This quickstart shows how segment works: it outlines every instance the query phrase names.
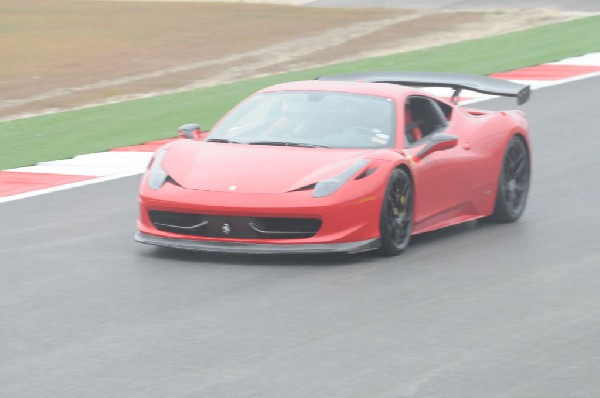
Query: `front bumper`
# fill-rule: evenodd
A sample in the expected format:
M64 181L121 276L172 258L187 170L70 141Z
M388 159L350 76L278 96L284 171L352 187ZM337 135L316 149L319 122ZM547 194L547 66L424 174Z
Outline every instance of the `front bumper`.
M199 251L227 253L252 254L290 254L333 253L355 253L372 250L376 249L380 247L380 239L376 238L355 242L331 243L305 244L285 244L251 243L227 242L206 241L172 238L165 238L137 232L134 237L136 241L147 244L188 250Z
M145 176L140 188L140 215L136 240L143 243L191 250L236 253L303 253L358 252L379 248L381 208L388 174L382 169L366 178L350 181L333 194L326 197L313 198L311 190L304 190L276 193L248 193L233 191L207 191L188 189L167 182L158 190L149 189ZM237 222L236 218L292 218L321 220L320 227L313 236L297 237L240 235L241 227ZM215 218L215 228L201 235L197 232L187 234L184 227L179 231L156 227L150 217L150 212L194 214ZM263 231L283 231L275 225L271 227L259 225ZM218 226L228 226L229 233Z

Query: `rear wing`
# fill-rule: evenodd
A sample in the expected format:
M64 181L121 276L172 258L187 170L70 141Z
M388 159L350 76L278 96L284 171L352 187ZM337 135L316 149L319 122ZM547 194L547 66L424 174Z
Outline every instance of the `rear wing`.
M365 72L363 73L355 73L324 76L317 77L316 80L337 81L359 81L377 83L388 83L420 87L448 87L454 89L452 100L455 104L461 90L466 89L486 94L515 97L519 105L526 103L530 96L530 86L499 79L477 75L461 74L438 72Z

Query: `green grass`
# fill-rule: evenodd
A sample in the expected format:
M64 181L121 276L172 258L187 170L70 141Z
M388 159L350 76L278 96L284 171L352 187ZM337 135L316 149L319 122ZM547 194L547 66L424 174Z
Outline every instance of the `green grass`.
M261 88L275 83L312 78L319 75L372 70L425 70L485 74L548 62L571 56L600 51L600 16L586 18L498 36L412 52L368 59L244 81L221 86L133 101L0 123L0 169L31 165L41 161L69 158L78 154L102 151L116 147L130 145L174 136L179 124L197 122L204 128L210 128L227 110L244 97Z

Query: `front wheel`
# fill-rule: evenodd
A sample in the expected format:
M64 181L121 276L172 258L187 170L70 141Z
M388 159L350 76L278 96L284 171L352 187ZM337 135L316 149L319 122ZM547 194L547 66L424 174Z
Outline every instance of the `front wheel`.
M505 223L513 222L519 219L524 211L528 195L530 180L530 161L529 156L525 142L520 137L513 137L510 142L505 152L497 190L494 212L489 218L493 221Z
M412 231L413 221L413 210L414 194L412 180L406 171L402 169L395 169L390 176L386 189L380 219L381 246L378 253L387 256L391 256L401 254L408 245Z

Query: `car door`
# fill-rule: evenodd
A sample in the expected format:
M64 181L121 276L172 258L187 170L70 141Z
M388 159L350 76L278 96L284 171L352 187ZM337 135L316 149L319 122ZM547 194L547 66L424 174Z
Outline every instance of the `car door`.
M469 211L465 207L467 192L467 176L469 169L469 162L464 155L465 149L461 141L460 132L455 131L452 124L451 115L452 108L445 104L441 104L431 98L424 96L413 95L408 97L404 108L406 135L404 152L415 159L417 154L427 143L432 134L443 133L453 134L459 136L458 145L450 149L434 152L413 164L412 168L415 187L415 222L414 229L416 233L440 227L454 219ZM415 128L419 131L409 131Z

